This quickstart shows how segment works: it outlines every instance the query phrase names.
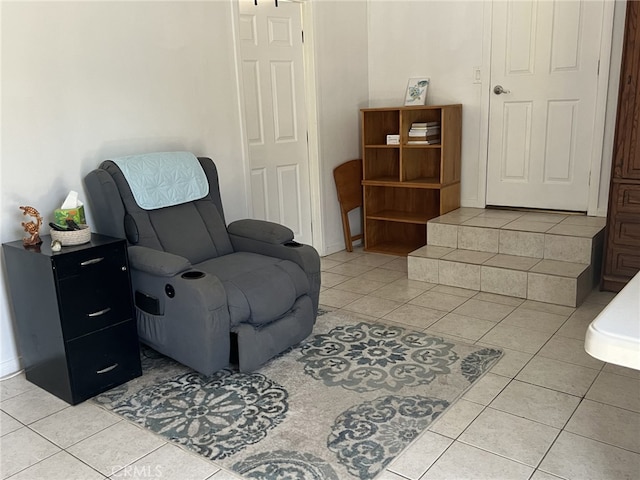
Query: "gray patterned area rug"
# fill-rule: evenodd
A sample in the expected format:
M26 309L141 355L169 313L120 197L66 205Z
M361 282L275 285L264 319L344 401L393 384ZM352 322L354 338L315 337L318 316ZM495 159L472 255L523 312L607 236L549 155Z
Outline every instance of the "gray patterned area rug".
M151 350L143 349L143 376L93 399L104 407L247 478L266 480L294 479L323 480L372 479L379 473L497 361L502 354L499 350L464 344L395 326L367 323L355 316L329 312L319 316L312 337L277 357L254 373L241 373L228 369L205 377Z

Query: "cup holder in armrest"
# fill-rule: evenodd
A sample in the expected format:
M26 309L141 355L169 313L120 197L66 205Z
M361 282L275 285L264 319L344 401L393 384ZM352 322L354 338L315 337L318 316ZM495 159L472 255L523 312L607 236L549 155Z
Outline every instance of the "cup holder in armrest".
M187 271L181 275L182 278L187 279L197 279L201 278L205 276L205 273L201 271Z
M285 242L283 245L287 247L297 248L302 246L304 245L295 241L287 241L289 242Z

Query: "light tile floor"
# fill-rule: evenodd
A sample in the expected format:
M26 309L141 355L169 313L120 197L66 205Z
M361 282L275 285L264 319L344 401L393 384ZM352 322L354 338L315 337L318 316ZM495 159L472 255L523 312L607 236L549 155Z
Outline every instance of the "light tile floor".
M623 479L640 478L640 371L626 369L595 360L583 351L585 329L614 295L595 290L578 309L408 280L405 258L356 252L340 252L322 259L323 281L321 304L327 310L344 310L370 320L398 324L471 343L501 347L505 353L501 361L441 417L380 475L378 480L472 479ZM73 480L147 478L186 480L223 480L240 478L88 402L72 407L27 382L22 374L0 382L0 477L15 480Z

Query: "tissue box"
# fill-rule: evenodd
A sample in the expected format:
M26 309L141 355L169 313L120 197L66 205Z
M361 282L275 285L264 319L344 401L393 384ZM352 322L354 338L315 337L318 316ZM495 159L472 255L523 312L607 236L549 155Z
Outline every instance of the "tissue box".
M71 219L78 224L85 224L86 222L85 218L84 205L76 208L68 209L56 209L54 212L54 222L59 225L66 226L66 220Z

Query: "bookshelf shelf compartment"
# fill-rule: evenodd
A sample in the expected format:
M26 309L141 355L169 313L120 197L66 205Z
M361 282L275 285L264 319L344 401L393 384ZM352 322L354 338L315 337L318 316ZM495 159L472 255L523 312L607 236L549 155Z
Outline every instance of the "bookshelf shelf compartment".
M365 250L404 255L426 244L426 223L430 219L448 212L459 207L460 187L461 117L461 105L431 106L361 109L363 172ZM411 125L418 122L440 122L440 144L408 144ZM385 145L387 134L400 134L401 145Z
M371 243L366 249L369 251L388 254L401 255L405 255L418 248L426 243L426 225L413 223L401 223L390 221L371 219L367 219L364 227L370 231Z
M373 180L396 181L400 181L400 151L398 148L392 149L368 149L367 147L363 160L363 168L367 178Z
M373 109L363 122L363 131L364 135L362 138L365 145L387 146L386 139L388 134L400 134L400 117L391 110L383 109Z

